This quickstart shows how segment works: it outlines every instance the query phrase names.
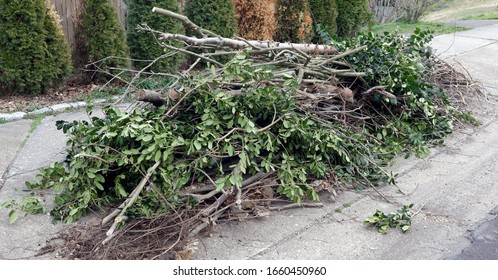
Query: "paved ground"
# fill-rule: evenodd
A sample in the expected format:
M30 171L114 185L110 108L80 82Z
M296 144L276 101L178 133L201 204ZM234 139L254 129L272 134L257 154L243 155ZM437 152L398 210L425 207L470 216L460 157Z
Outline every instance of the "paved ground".
M463 27L470 28L474 28L491 25L498 24L498 20L455 20L451 21L447 21L444 23L449 24Z
M479 27L470 31L436 37L432 45L450 63L465 66L472 75L482 81L489 91L490 97L486 100L468 99L483 125L477 128L465 127L448 138L445 146L433 150L429 158L401 160L391 169L399 175L398 186L406 195L401 194L395 186L384 187L380 190L387 195L392 203L385 202L375 191L353 192L343 192L335 202L329 201L321 209L296 209L275 213L270 218L241 222L233 222L220 226L212 238L200 239L199 249L194 257L198 259L443 259L497 259L498 195L498 122L495 114L498 92L498 23ZM45 117L38 127L31 129L32 120L21 120L0 125L0 201L13 197L22 197L25 180L33 180L37 169L63 157L65 139L61 132L56 130L54 124L57 119L86 119L85 113L76 112ZM7 209L0 209L0 259L22 259L33 258L40 246L64 226L60 224L52 224L49 216L30 216L20 219L15 225L8 225ZM415 208L421 210L414 218L411 230L405 234L393 229L384 236L364 226L361 222L378 208L389 213L408 203L415 203ZM50 254L42 258L55 258Z

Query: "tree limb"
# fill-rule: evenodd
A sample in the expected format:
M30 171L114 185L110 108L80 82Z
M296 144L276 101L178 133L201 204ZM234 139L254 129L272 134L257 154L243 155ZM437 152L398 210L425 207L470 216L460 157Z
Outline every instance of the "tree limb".
M220 36L203 38L190 37L182 34L162 33L161 39L166 40L175 40L187 43L192 46L209 46L226 47L237 50L245 49L255 45L258 49L257 52L260 53L265 50L268 52L272 51L276 48L280 50L293 50L302 52L307 54L328 55L337 53L337 50L332 46L312 44L303 44L285 43L265 41L258 41L252 40L248 41L226 38Z
M168 10L156 7L153 7L152 12L167 16L178 20L182 22L184 26L194 31L203 37L206 37L206 33L208 35L214 36L218 36L218 35L211 31L202 28L197 25L189 20L186 16L181 15Z
M137 101L147 102L152 103L155 107L159 107L162 106L167 103L166 99L165 99L158 93L154 91L150 90L149 90L140 89L135 92L135 96L134 96Z
M123 216L129 207L133 204L144 187L152 175L156 168L160 165L161 161L158 161L150 168L145 176L141 181L137 187L132 192L126 200L114 211L109 215L104 218L101 225L104 225L116 216L114 223L106 234L107 236L111 236L113 234L114 230L119 223L123 220Z

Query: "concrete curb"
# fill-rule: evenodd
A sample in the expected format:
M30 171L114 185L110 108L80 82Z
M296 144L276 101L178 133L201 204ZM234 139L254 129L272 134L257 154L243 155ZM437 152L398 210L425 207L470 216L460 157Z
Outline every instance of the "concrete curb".
M80 102L75 102L58 104L47 107L42 108L31 112L22 112L4 113L0 113L0 122L10 122L33 117L40 115L51 115L81 108L87 106L87 102L79 101ZM98 99L93 101L93 105L97 105L102 104L108 101L108 99ZM116 96L111 98L114 100L117 100L122 96Z

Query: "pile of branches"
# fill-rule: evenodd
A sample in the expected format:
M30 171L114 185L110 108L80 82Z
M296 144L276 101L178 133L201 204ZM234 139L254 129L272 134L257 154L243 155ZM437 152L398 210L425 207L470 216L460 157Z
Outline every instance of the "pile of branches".
M481 83L474 80L469 72L460 72L448 63L443 60L436 57L432 57L435 64L434 68L428 76L428 78L432 84L445 90L453 106L461 110L465 110L465 105L467 104L466 97L474 97L472 96L482 97L485 95ZM460 65L461 69L465 71L464 67Z
M155 12L181 20L184 25L197 33L196 37L155 31L143 24L140 28L144 31L158 33L163 47L171 51L164 55L187 54L196 59L190 68L178 74L159 74L170 79L167 87L155 89L136 88L140 70L126 92L134 92L135 98L146 106L134 106L126 112L113 108L104 108L104 118L92 117L90 121L58 122L57 126L69 136L67 160L42 170L35 183L27 184L32 188L53 188L59 192L51 215L66 222L74 222L96 208L116 207L91 230L83 233L77 228L63 236L66 240L65 257L85 259L133 259L190 258L196 247L194 241L198 234L209 232L221 221L269 216L270 211L296 207L320 207L318 192L327 191L335 198L341 189L372 187L387 200L377 188L379 184L394 183L394 175L383 170L397 154L410 151L420 155L450 132L455 115L447 94L423 78L434 71L434 59L422 45L424 35L419 32L412 39L388 38L407 49L387 49L383 41L370 35L348 42L337 42L333 45L322 45L251 41L243 38L223 38L194 24L183 16L154 7ZM460 81L459 73L451 71L450 76ZM389 75L381 75L382 71L389 71ZM185 47L176 47L181 41ZM385 61L393 64L384 67Z

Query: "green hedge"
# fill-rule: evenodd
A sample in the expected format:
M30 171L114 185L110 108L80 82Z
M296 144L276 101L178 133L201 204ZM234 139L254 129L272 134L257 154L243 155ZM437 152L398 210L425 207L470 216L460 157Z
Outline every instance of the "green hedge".
M69 46L65 41L58 17L48 0L18 1L0 0L0 88L11 93L20 93L33 94L46 92L49 88L56 87L62 84L70 73L71 65Z
M211 31L223 37L230 38L237 34L237 22L235 10L232 0L188 0L185 5L184 12L191 21L203 28ZM232 56L224 55L222 56L218 56L212 57L218 61L224 63L230 60ZM191 36L195 36L199 35L192 30L187 29L186 33ZM189 56L189 62L194 62L197 58L193 56ZM201 53L201 50L197 49L193 52ZM204 65L205 61L201 61L200 65Z
M120 71L111 71L111 68L127 68L130 66L129 55L129 50L126 44L124 29L120 25L116 11L114 7L109 0L85 0L83 10L76 29L75 36L76 45L74 57L75 63L79 68L88 65L87 70L90 78L95 81L104 81L109 79ZM108 74L101 72L108 72Z
M338 10L336 0L310 0L310 7L314 25L315 29L319 24L325 26L328 31L335 34L337 31L337 22ZM315 34L312 41L316 42L320 41L319 35Z
M368 0L336 0L338 10L337 23L337 34L342 37L347 37L354 36L358 32L360 28L372 22L372 15L369 6Z
M313 37L313 23L310 12L308 0L278 0L276 8L277 18L277 28L274 40L281 42L307 42Z
M232 0L187 0L185 7L185 14L194 23L203 28L211 31L223 37L231 38L237 33L237 21L234 6ZM191 30L187 30L188 34L193 34Z
M151 63L151 61L165 54L165 49L159 45L156 34L137 30L139 24L145 23L154 30L172 33L184 34L184 29L182 25L179 21L166 16L151 12L153 7L161 7L175 12L179 12L178 4L176 0L130 0L127 19L127 40L134 66L138 69L142 69ZM155 62L148 70L156 72L167 72L171 73L176 71L182 57L180 54L163 58Z

